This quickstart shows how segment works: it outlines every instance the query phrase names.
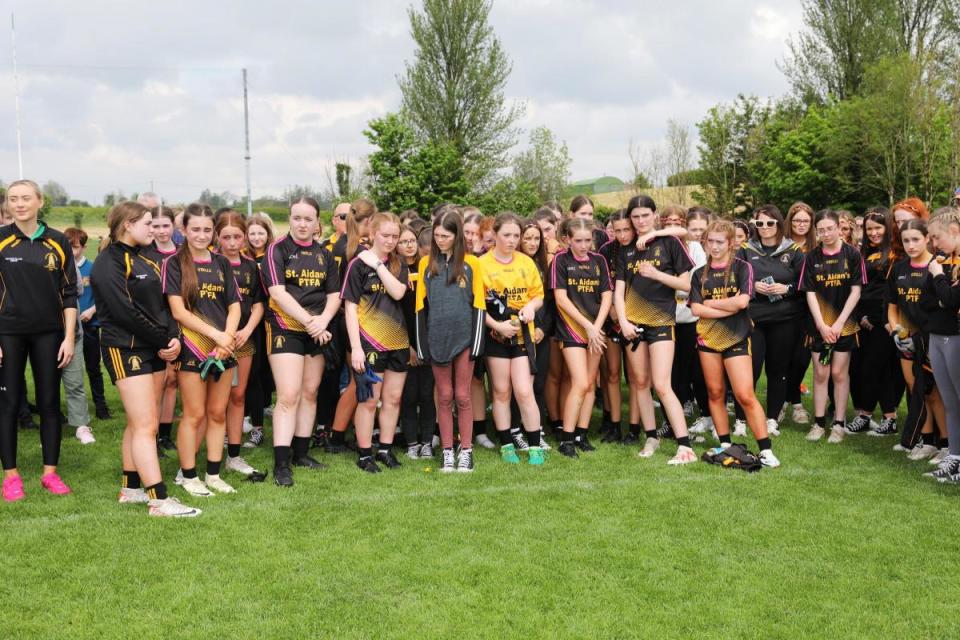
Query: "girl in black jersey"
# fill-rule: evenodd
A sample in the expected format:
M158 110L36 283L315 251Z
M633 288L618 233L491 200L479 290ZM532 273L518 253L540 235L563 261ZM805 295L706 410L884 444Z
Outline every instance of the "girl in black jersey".
M164 292L167 296L172 315L180 325L182 346L178 364L178 379L183 411L178 431L177 446L181 470L177 481L187 492L200 497L212 496L211 490L223 493L232 493L236 490L220 478L227 407L233 376L234 354L241 311L240 300L231 266L226 258L210 251L214 230L213 212L206 205L192 204L184 212L185 241L176 254L163 262ZM196 469L196 455L205 430L207 449L206 480L200 481Z
M616 270L615 308L627 349L631 384L636 386L641 410L641 419L648 439L639 456L651 457L659 447L651 389L651 383L656 390L667 419L677 438L679 448L668 464L683 464L695 462L697 458L690 446L683 410L670 384L674 349L673 328L675 321L676 290L689 290L690 269L694 266L680 239L655 234L655 204L648 196L634 196L626 206L638 237L636 246L623 248L619 253L619 263ZM675 231L672 227L666 233Z
M381 403L379 418L380 434L376 459L392 469L401 466L392 450L409 355L409 342L401 302L408 289L408 269L394 252L400 235L399 219L391 212L373 214L370 225L371 248L360 253L348 266L340 296L345 304L346 326L351 345L350 365L358 375L377 374L383 381L373 383L371 396L358 404L354 419L359 455L358 468L371 474L381 471L372 454L372 435L377 403Z
M273 414L274 480L278 486L293 486L292 465L314 469L323 468L322 464L308 455L316 414L318 390L323 380L326 360L332 354L333 322L340 305L336 292L339 282L338 271L333 257L314 237L319 224L319 203L305 196L290 207L290 232L268 247L261 273L270 296L266 335L269 362L276 385L277 399Z
M161 204L151 210L151 228L154 240L140 251L141 256L155 263L159 268L165 259L175 254L177 250L177 246L172 239L175 228L175 214L174 210ZM177 401L177 376L173 363L168 363L165 378L164 388L160 406L160 423L157 438L157 444L162 457L166 457L162 452L175 450L175 445L172 438L172 424Z
M799 287L805 293L812 320L812 327L808 329L808 339L814 363L814 399L815 423L807 435L808 441L818 441L825 433L828 384L832 377L834 387L834 418L828 443L841 443L846 432L844 428L850 381L849 376L850 353L857 345L858 324L853 315L866 279L864 265L858 250L842 241L839 231L839 217L833 210L818 211L814 218L819 244L807 254L801 272Z
M890 336L899 351L903 375L910 393L908 400L908 411L900 444L894 450L910 451L910 458L916 460L928 458L938 452L934 435L934 417L941 429L945 430L945 418L942 403L935 387L927 353L932 322L931 314L938 310L939 304L933 289L928 265L934 260L928 248L926 223L918 218L902 222L900 233L900 244L906 257L893 265L887 283L887 314ZM951 323L955 324L953 316L946 314Z
M563 346L562 353L571 379L570 392L564 400L563 411L563 427L559 452L568 457L577 457L577 449L590 452L594 449L587 438L594 397L596 381L602 355L606 345L606 337L603 330L612 302L611 280L606 260L599 254L591 251L593 226L592 221L575 218L564 222L569 249L557 253L550 268L549 286L554 292L558 311L557 334Z
M342 289L347 266L359 253L367 248L371 218L378 211L374 202L363 197L352 203L345 222L345 233L337 239L332 252L339 271L339 282ZM341 453L347 450L345 443L345 433L356 411L357 403L355 381L352 376L348 376L348 386L338 395L336 385L338 381L332 375L322 387L325 394L337 398L330 436L326 444L326 452L331 453ZM337 316L334 326L334 346L336 350L338 370L340 363L349 364L350 341L346 331L344 308L341 300L341 313Z
M127 421L122 440L122 458L123 480L119 496L119 503L148 504L151 516L192 517L201 514L200 510L183 505L175 498L169 497L161 473L156 445L159 406L167 364L177 360L181 351L178 326L170 314L163 294L159 265L141 256L141 249L150 242L152 235L152 213L137 202L124 202L114 207L108 215L111 243L97 258L91 276L91 282L98 312L103 360L120 395Z
M791 405L791 420L797 425L805 426L810 423L809 413L802 403L803 381L810 364L810 350L805 339L796 340L796 346L790 360L787 378L787 403ZM801 251L805 254L814 248L816 244L816 237L813 225L814 210L804 202L798 202L792 204L788 210L785 225L787 232L787 237L795 243ZM807 333L805 328L802 333Z
M274 387L272 375L267 357L265 321L255 328L253 339L256 346L245 401L245 414L249 417L251 429L248 439L243 447L252 448L259 446L263 439L264 409L269 405ZM256 262L262 283L262 275L260 271L268 246L274 242L274 234L272 222L265 213L256 212L247 221L247 235L246 254Z
M851 364L851 398L856 415L846 427L847 433L854 434L869 431L871 435L884 435L897 432L896 416L904 388L904 382L895 347L890 338L884 301L886 297L888 275L895 258L893 246L895 236L892 214L884 207L877 207L866 212L864 218L864 232L861 242L861 254L864 260L867 280L854 316L860 325L860 348L853 352ZM879 401L882 417L880 424L873 422L872 413Z
M534 377L534 394L541 411L541 416L549 416L550 412L546 401L546 383L549 372L551 351L548 347L549 337L554 335L557 315L557 309L552 292L546 291L544 304L535 314L533 340L537 346L536 355L536 364L537 370ZM532 259L536 265L543 282L547 282L550 261L547 254L543 231L539 224L531 220L523 223L519 250ZM511 403L512 418L515 424L521 424L519 408L514 398ZM541 443L545 450L549 450L549 446L543 437L543 430L541 430ZM559 411L554 417L560 419Z
M5 501L15 501L24 498L23 483L16 464L17 432L17 415L23 390L26 361L30 360L41 421L40 432L43 457L42 486L53 494L68 494L70 490L57 473L62 427L59 419L60 371L73 359L77 318L77 271L70 243L61 232L49 228L37 218L44 199L34 181L20 180L12 183L7 189L5 206L15 219L13 223L0 229L0 460L4 469L2 491Z
M236 384L231 388L226 416L227 446L228 452L226 468L250 477L258 472L239 455L242 442L245 398L257 346L253 335L260 325L264 314L264 295L258 266L254 260L241 254L246 242L246 223L242 215L232 210L220 212L215 227L215 241L220 252L230 263L237 286L241 305L241 314L236 337L235 358L237 362Z
M708 254L708 263L694 272L691 283L689 302L693 314L697 316L697 345L707 389L711 416L722 448L730 445L729 420L725 403L725 377L729 379L731 388L746 417L747 422L760 448L760 458L764 466L776 467L780 464L772 451L763 409L755 395L750 345L752 325L748 310L754 289L754 276L749 263L735 257L735 226L727 220L716 220L707 227L705 243Z

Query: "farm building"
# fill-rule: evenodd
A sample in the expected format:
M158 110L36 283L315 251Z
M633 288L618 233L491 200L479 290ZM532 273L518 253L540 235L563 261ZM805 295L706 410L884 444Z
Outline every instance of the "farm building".
M571 183L568 187L567 191L574 193L581 193L590 195L622 191L625 187L624 182L619 178L608 176L604 176L598 178L578 181Z

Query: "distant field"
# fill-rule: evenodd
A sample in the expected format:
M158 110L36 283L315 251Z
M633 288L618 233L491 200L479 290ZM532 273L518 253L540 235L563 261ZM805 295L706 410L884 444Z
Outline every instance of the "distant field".
M670 204L680 204L687 207L699 204L692 196L693 192L699 187L687 185L684 199L680 197L680 189L676 187L655 188L638 190L633 189L593 195L591 197L595 204L615 208L622 208L626 206L630 198L641 193L652 197L659 206Z

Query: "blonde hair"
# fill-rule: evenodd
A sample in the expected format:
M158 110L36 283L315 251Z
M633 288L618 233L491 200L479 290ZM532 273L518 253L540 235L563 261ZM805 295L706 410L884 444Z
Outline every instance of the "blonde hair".
M957 228L955 235L960 235L960 210L955 209L951 209L947 211L942 211L937 215L929 220L928 227L935 225L939 225L945 228L952 226ZM953 264L951 280L957 280L960 275L960 264ZM953 258L952 262L957 263L958 248L960 247L955 246L951 258Z
M21 179L10 183L6 188L7 193L13 188L17 186L26 186L30 187L38 198L42 201L44 198L41 190L37 183L32 180L26 179Z
M403 227L399 218L396 214L388 211L386 212L373 213L370 222L370 233L372 237L383 224L395 223L398 227L398 230L402 235ZM399 277L401 265L397 252L395 250L390 252L387 260L387 264L390 271L395 277Z

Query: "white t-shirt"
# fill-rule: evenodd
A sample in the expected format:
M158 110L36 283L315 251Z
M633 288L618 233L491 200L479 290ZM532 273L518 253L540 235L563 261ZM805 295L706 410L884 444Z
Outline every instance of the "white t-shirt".
M694 323L699 319L692 314L691 310L687 305L687 300L689 295L687 292L677 291L676 296L677 305L676 310L676 322L682 324ZM688 253L694 264L693 272L707 263L707 257L705 251L700 243L695 241L691 241L686 243Z

